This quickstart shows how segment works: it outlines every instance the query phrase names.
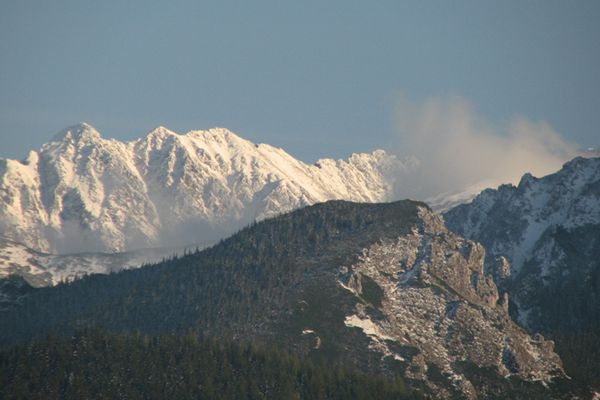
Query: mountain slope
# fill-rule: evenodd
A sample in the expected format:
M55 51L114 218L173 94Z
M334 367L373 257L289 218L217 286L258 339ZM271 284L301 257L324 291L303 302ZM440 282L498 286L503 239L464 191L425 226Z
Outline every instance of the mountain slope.
M22 277L31 285L35 287L54 285L62 281L68 281L88 274L101 273L105 274L125 269L138 267L144 264L155 263L179 253L183 253L186 249L146 249L122 253L87 253L63 255L57 255L44 253L33 250L20 244L0 237L0 280L10 275L17 275Z
M547 385L564 376L560 361L552 349L552 344L539 336L531 337L511 320L506 309L507 299L499 295L493 280L483 272L485 252L482 247L447 231L440 218L421 203L406 201L387 204L358 204L335 201L309 207L256 224L207 250L157 265L106 276L93 276L65 285L39 289L23 299L21 307L2 316L8 328L0 331L2 343L23 340L52 329L67 332L76 327L97 325L114 330L156 333L195 329L209 335L281 344L299 353L317 358L344 359L370 372L401 373L415 386L423 386L437 397L492 398L510 392L514 398L527 398L533 393L548 393Z
M183 136L160 126L144 138L128 143L105 139L90 125L82 124L71 127L60 133L38 151L32 151L24 162L0 158L0 235L39 251L56 253L111 252L160 246L180 246L190 244L193 237L208 241L223 237L250 222L306 205L333 199L343 199L366 202L390 200L392 184L410 166L380 150L367 154L354 154L347 161L324 159L311 166L297 160L282 150L268 145L251 143L224 129L218 128L205 131L191 131Z
M488 251L487 265L503 289L511 292L511 299L518 305L519 319L524 325L534 330L549 332L566 332L600 328L600 158L576 158L566 164L557 173L540 178L535 178L528 174L524 175L518 186L504 185L495 190L485 190L469 204L459 205L444 214L447 226L459 234L482 243ZM502 256L507 258L513 267L507 268Z
M446 192L427 198L424 201L434 210L440 213L445 212L461 204L468 203L472 201L480 192L488 188L493 188L499 186L499 182L491 180L488 180L473 184L465 188L462 188L456 191Z

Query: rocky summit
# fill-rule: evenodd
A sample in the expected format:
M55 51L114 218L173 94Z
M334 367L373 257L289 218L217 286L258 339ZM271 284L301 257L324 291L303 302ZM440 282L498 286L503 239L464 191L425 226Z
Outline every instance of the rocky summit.
M491 276L484 274L485 250L480 244L467 240L447 231L440 217L424 207L419 207L419 221L409 233L394 240L386 240L374 244L365 249L357 263L340 269L340 285L353 294L357 300L353 312L345 316L345 325L361 329L370 339L370 348L402 365L408 378L425 381L439 398L453 398L457 396L471 399L482 398L488 388L473 380L469 367L474 366L482 370L488 368L504 377L514 376L527 381L549 382L558 377L564 377L560 360L553 350L553 344L539 335L532 337L512 321L508 313L508 295L500 296Z

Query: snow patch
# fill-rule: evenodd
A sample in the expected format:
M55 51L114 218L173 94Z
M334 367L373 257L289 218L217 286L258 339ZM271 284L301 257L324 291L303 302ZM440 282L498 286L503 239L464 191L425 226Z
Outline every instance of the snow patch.
M393 338L381 332L379 326L374 323L370 318L361 318L357 315L351 315L346 317L344 322L346 326L351 327L356 327L362 329L365 334L382 340L394 340Z

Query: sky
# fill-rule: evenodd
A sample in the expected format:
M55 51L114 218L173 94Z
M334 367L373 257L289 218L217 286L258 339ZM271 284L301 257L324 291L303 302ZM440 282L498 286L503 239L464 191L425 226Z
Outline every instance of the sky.
M323 157L346 158L349 154L383 148L402 155L426 157L430 150L459 140L467 147L471 140L484 148L517 149L522 142L519 128L533 150L538 146L536 140L555 143L548 149L552 153L600 145L600 2L596 1L311 1L79 1L4 0L0 2L0 157L21 159L65 127L84 121L96 127L104 137L133 140L162 125L179 132L223 126L254 142L274 145L309 163ZM457 121L469 122L469 134L457 134ZM435 120L434 129L423 129L423 120Z

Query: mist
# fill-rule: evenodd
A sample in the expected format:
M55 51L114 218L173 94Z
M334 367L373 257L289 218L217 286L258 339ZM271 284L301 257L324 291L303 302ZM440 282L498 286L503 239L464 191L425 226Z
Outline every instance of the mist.
M474 185L495 186L502 183L516 183L526 171L538 177L557 171L566 161L578 155L578 146L567 142L545 121L532 121L524 117L516 117L500 125L495 125L476 113L468 101L461 97L433 97L419 105L404 98L399 99L395 108L394 118L395 128L399 136L401 147L395 152L403 156L415 156L419 161L413 172L404 177L396 189L398 198L424 199L446 192L457 192Z

